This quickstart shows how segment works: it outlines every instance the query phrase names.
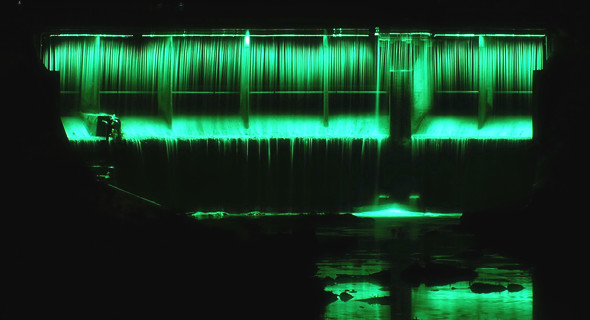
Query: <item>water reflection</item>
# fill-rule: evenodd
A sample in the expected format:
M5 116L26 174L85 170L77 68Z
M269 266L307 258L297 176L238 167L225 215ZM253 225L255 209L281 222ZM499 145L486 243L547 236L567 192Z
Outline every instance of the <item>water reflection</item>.
M257 212L235 215L219 212L208 213L196 213L192 216L203 221L218 222L226 228L236 228L241 224L229 222L243 221L256 222L266 233L295 234L303 229L306 236L313 234L313 250L317 250L315 278L321 279L326 291L333 293L338 299L326 305L323 319L524 319L533 319L533 289L532 276L528 269L517 261L503 256L484 248L473 235L461 231L458 215L406 215L394 217L362 217L323 215L274 214Z
M494 253L481 250L470 235L457 232L458 218L432 217L380 218L372 217L372 222L347 227L326 225L318 229L317 235L320 241L335 243L339 237L342 243L353 243L344 250L326 250L317 264L318 268L317 276L326 279L326 289L340 297L326 308L325 319L532 319L533 287L530 272L516 262ZM419 283L414 283L400 275L413 266L421 266L422 270L434 270L424 266L442 266L444 270L470 270L475 275L468 281L458 281L449 275L465 276L457 272L434 275L441 278L434 282L417 277ZM474 289L479 285L484 288L484 293ZM487 292L485 288L497 288Z

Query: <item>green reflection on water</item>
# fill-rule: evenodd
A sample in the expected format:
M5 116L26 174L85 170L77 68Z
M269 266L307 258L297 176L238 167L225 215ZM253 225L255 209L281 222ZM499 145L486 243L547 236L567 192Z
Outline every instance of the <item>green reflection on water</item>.
M532 319L533 296L531 283L525 284L525 289L518 292L509 292L507 291L483 294L473 293L469 288L469 283L465 282L459 282L451 286L431 287L421 286L412 290L412 314L419 319L515 319Z
M326 287L326 290L336 294L340 294L346 290L353 298L345 302L341 298L327 306L326 311L325 319L389 319L391 310L391 306L386 304L372 302L373 298L389 297L389 292L385 290L380 286L375 284L364 282L357 283L341 283ZM388 300L387 298L383 300Z

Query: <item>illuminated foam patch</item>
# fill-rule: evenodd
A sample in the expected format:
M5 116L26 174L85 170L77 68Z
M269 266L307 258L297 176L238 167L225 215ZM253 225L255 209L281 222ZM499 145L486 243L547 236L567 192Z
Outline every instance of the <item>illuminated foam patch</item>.
M532 140L532 118L524 116L502 117L490 118L481 129L478 129L478 120L474 117L461 117L437 116L435 117L428 117L424 120L419 129L416 133L412 135L412 139L479 139L483 140L492 139L521 140Z
M198 220L205 220L216 219L242 217L251 217L256 218L274 216L292 216L307 215L304 213L292 213L290 212L274 213L255 211L248 212L242 213L230 213L222 211L205 212L198 211L188 214ZM321 215L320 213L315 215Z
M436 218L440 217L453 218L459 218L463 215L460 213L442 213L426 212L418 211L413 208L399 204L391 204L389 205L363 209L359 210L359 212L352 213L353 215L358 217L375 218L412 218L427 217Z
M350 214L362 218L451 218L456 219L461 217L462 213L438 213L413 211L398 204L393 204L386 207L382 206L379 209L362 211L350 213L341 213L342 215L346 215ZM250 217L255 218L275 216L296 216L309 215L322 216L326 213L313 213L281 212L264 212L256 211L240 213L230 213L222 211L217 211L205 212L198 211L187 214L198 220L220 219L236 217Z
M206 116L178 116L173 118L171 127L162 119L154 117L120 117L123 139L132 141L157 139L162 140L237 139L293 139L298 138L321 139L374 139L379 140L387 138L389 129L386 125L378 125L374 115L357 115L353 116L336 116L330 117L330 125L326 128L323 123L323 118L318 116L251 116L248 130L244 126L241 117L237 116L216 117ZM89 134L81 119L73 117L63 117L62 122L70 140L95 140L100 139ZM386 122L385 116L380 122Z

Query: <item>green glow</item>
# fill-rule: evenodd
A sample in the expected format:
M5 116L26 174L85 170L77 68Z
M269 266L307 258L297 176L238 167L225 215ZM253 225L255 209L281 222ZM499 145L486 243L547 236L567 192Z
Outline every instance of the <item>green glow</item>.
M478 122L476 117L455 117L431 116L426 118L417 132L412 135L412 140L435 139L470 139L481 140L496 139L519 140L532 140L532 118L524 116L520 117L497 117L489 119L484 128L478 129Z
M227 38L221 38L177 38L174 40L173 53L173 63L174 67L172 71L173 76L172 91L213 92L233 92L240 93L240 88L241 62L246 40L234 37Z
M543 34L485 34L482 36L491 37L521 37L525 38L529 37L536 38L543 38L547 36Z
M357 38L343 38L330 42L329 48L329 83L328 85L330 90L358 90L361 88L365 90L374 90L378 91L377 80L378 71L377 66L378 58L374 42L369 39Z
M459 218L463 215L460 213L439 213L418 211L413 207L395 203L386 205L373 207L361 208L352 214L358 217L373 218L452 218L454 219Z
M419 319L471 319L475 315L485 315L485 319L533 319L533 295L532 284L525 285L525 290L517 292L510 292L506 291L498 293L482 294L477 294L470 292L468 282L460 282L449 286L427 287L423 285L417 288L412 289L412 314Z
M370 35L356 34L358 35L350 34L334 34L331 36L336 37L367 37Z
M241 140L258 139L359 139L381 140L388 138L388 129L383 126L376 126L374 115L336 116L331 117L330 127L324 127L322 118L318 116L271 116L251 115L250 120L250 125L247 130L239 116L228 117L177 116L172 119L171 129L163 119L152 117L120 117L123 140L136 141L157 139L159 140L237 139ZM72 141L94 141L100 139L90 135L83 124L81 119L74 117L63 117L62 121L68 137Z
M535 37L516 39L512 37L487 37L472 35L462 35L462 37L446 38L434 41L434 92L447 94L460 93L481 93L490 109L494 107L494 96L498 94L509 94L513 93L526 94L532 93L532 81L533 71L543 69L544 51L542 39ZM473 105L473 111L477 110L477 106Z
M322 87L323 64L322 47L321 37L316 39L305 39L295 42L288 39L260 39L252 42L250 66L252 70L257 70L251 73L251 79L250 88L252 92L261 91L297 91L304 90L321 91Z
M485 39L485 49L482 55L483 57L481 75L490 81L490 89L496 92L520 92L518 93L532 92L533 71L543 69L544 55L543 41L537 38L525 39L495 38Z
M434 91L464 91L479 92L478 71L479 60L478 49L479 48L478 39L466 36L461 38L434 42L434 53Z
M385 206L379 206L377 210L370 211L366 210L358 210L349 214L362 218L444 218L457 219L461 217L462 213L445 213L425 212L413 211L410 207L399 204L392 204ZM243 213L230 213L222 211L205 212L197 211L189 214L196 219L216 219L236 217L245 217L243 216L254 217L281 216L288 216L307 215L307 213L283 212L265 212L255 211ZM326 215L323 213L317 213L313 215ZM349 213L340 213L345 215ZM327 276L336 276L331 274ZM379 269L374 272L380 271Z
M325 35L319 34L255 34L251 36L253 37L266 38L270 37L274 38L275 37L322 37Z
M434 37L475 37L479 35L473 34L434 34Z
M83 52L85 51L85 47L89 45L83 38L69 39L65 40L61 38L56 37L50 40L51 51L46 51L43 57L43 61L46 67L51 71L60 71L60 89L65 91L80 92L80 88L82 76L82 70Z
M251 46L250 45L250 34L248 30L247 29L244 40L244 45L247 47Z
M370 104L349 107L348 115L375 113L376 117L372 130L358 129L349 136L377 137L387 133L381 127L380 102L395 101L403 93L396 88L410 88L414 138L530 139L532 135L526 125L508 121L500 126L492 120L480 130L474 130L469 123L451 123L447 129L440 129L437 121L426 121L420 128L416 128L435 108L435 94L445 94L444 99L455 99L457 94L480 94L492 111L494 106L494 95L532 94L532 71L542 69L544 60L543 35L521 34L431 34L426 32L388 33L378 39L336 28L333 35L290 31L256 31L254 35L245 30L233 30L229 33L203 32L175 34L150 34L138 39L127 39L131 35L53 34L43 47L43 60L48 69L60 71L61 92L80 95L81 107L90 106L92 112L101 112L101 108L113 108L119 106L101 105L101 95L126 95L119 99L135 99L129 94L142 94L158 101L158 112L168 119L174 118L182 123L173 113L175 106L163 107L161 101L188 101L184 107L190 113L208 108L215 113L217 109L232 110L238 106L200 106L194 99L184 98L184 94L240 94L240 104L250 106L242 115L246 124L252 110L256 110L258 101L273 101L275 94L313 95L324 94L323 100L312 113L323 114L325 125L331 126L334 109L338 111L338 94L376 95ZM342 127L319 133L301 117L303 128L291 136L343 137ZM246 135L234 130L222 129L223 135L240 139ZM283 115L294 112L278 105L270 112ZM283 133L262 134L254 129L255 136L288 136ZM131 106L132 111L117 116L131 115L144 106ZM162 136L187 136L180 133L162 132ZM111 96L103 96L103 101L113 101ZM232 123L234 114L228 114L228 123ZM163 95L176 96L167 100ZM140 132L130 135L141 137ZM266 95L263 100L256 95ZM207 136L201 132L198 137Z
M353 283L337 283L333 285L326 286L325 290L338 295L348 290L353 297L351 300L345 301L340 299L326 306L326 319L389 319L391 314L391 306L377 303L372 303L367 301L368 299L379 298L387 299L389 292L379 285L367 282L355 282Z
M48 36L53 37L111 37L122 38L133 37L133 35L113 34L53 34Z
M425 32L411 32L403 33L391 32L387 34L391 35L402 36L408 35L411 36L417 35L422 36L431 36L431 33Z
M440 93L455 94L475 94L480 92L478 91L458 90L437 90L436 93Z
M164 38L171 37L245 37L244 33L240 34L219 34L213 33L207 34L187 33L183 33L181 34L150 34L142 35L142 37L151 38L166 37Z
M271 91L250 91L250 94L318 94L323 93L323 91L305 90L273 90Z
M247 37L243 34L201 34L183 33L181 34L145 34L141 37L151 38L166 37ZM324 37L324 34L296 34L250 34L249 37L260 38L290 37ZM331 37L367 37L370 35L364 34L332 34ZM54 36L96 36L98 35L86 34L73 35L71 34L66 34L62 35L51 35ZM128 37L132 37L132 35L99 35L97 36Z
M434 37L477 37L481 36L490 37L521 37L525 38L529 37L538 38L543 38L546 36L543 34L434 34Z

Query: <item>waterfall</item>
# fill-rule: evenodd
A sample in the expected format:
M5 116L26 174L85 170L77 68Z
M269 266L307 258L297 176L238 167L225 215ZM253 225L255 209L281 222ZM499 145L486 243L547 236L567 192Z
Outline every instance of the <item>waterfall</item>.
M382 161L383 153L390 157L393 150L410 154L415 167L427 163L420 158L435 153L441 160L452 149L458 166L473 151L493 154L507 145L528 145L532 138L532 72L542 68L545 55L544 36L496 35L447 35L423 33L369 33L287 32L272 30L230 30L194 34L130 36L68 35L46 37L43 47L43 60L48 69L60 72L63 123L69 138L76 146L104 145L99 137L89 135L88 125L78 116L79 112L114 114L121 119L122 140L113 142L109 152L128 170L153 170L140 179L151 194L175 201L192 197L205 202L227 203L220 193L254 206L256 201L294 205L317 200L312 193L336 203L340 201L350 204L358 199L375 198L381 181L393 185L380 169L384 166L403 166L404 156L396 157L398 162ZM279 190L290 190L277 201ZM416 169L417 179L428 170ZM183 182L165 190L175 179ZM134 168L131 159L145 163ZM195 188L195 183L214 186ZM384 145L393 149L381 152Z

